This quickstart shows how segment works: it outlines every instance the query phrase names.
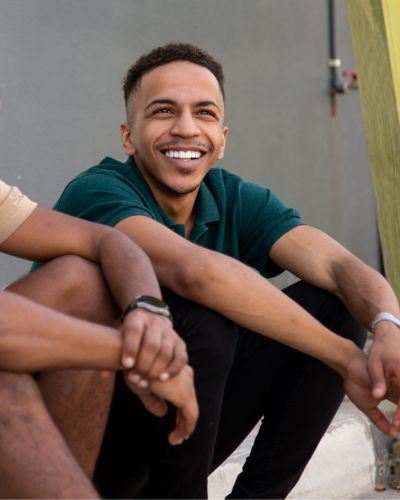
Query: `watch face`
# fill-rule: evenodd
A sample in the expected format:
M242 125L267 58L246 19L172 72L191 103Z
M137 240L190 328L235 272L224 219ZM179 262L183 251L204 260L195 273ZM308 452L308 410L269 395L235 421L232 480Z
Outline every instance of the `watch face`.
M166 308L168 307L166 303L159 299L155 297L145 295L140 297L136 300L139 302L144 302L156 307L161 308Z

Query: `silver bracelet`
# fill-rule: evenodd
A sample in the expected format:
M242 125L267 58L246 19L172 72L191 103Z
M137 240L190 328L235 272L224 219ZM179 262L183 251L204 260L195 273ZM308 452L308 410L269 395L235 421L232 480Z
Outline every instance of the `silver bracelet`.
M384 320L389 321L393 323L400 328L400 319L388 312L381 312L376 315L372 321L371 326L371 330L372 334L374 334L377 323Z

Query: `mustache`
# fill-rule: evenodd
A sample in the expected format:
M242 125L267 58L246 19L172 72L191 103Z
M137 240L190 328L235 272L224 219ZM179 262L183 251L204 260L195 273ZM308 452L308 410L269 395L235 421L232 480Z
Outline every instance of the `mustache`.
M209 144L204 143L200 142L187 141L182 139L177 139L175 140L167 141L159 143L156 145L157 149L161 149L174 148L181 146L186 147L193 147L198 148L202 150L207 150L205 151L210 152L212 150L212 146Z

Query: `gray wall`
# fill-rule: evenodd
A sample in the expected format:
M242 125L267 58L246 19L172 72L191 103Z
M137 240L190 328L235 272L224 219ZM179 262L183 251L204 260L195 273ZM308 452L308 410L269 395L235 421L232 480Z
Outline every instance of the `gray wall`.
M170 40L191 41L208 50L224 63L227 82L227 123L230 129L229 146L223 166L271 187L290 205L298 208L306 221L325 230L374 267L378 264L378 254L374 202L357 91L338 98L337 118L331 118L328 93L328 55L327 4L322 0L0 0L0 175L6 182L19 185L31 198L51 207L67 180L80 171L108 155L124 159L119 143L118 124L124 117L120 85L125 71L143 52ZM338 49L345 69L354 69L344 1L337 0ZM28 268L27 263L2 255L0 259L0 285L15 279Z

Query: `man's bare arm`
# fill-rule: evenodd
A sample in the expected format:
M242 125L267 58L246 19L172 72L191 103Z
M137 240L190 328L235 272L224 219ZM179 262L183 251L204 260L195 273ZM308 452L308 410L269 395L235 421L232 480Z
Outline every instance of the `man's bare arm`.
M114 298L119 306L123 311L136 294L147 294L160 297L160 289L149 259L143 251L134 243L111 228L98 224L91 223L38 206L27 219L0 247L3 252L32 260L41 260L45 261L64 254L78 255L91 261L100 263L109 285ZM134 261L134 265L129 264Z
M150 257L161 284L170 288L180 295L213 309L239 324L320 359L339 371L343 369L347 359L353 355L356 349L353 343L337 336L324 327L310 315L256 272L233 258L200 247L184 239L155 221L143 216L134 216L121 221L117 227L136 240Z
M143 251L134 243L118 231L99 224L94 224L38 206L23 224L0 246L0 250L10 254L34 260L48 260L61 255L70 254L77 255L100 264L114 300L122 310L138 296L144 294L161 297L159 285L150 261ZM187 362L187 355L184 343L174 331L171 322L166 318L142 311L136 310L126 316L123 326L124 345L123 354L124 367L130 368L134 365L135 371L151 379L163 375L172 376L179 372Z
M256 272L238 261L224 255L200 247L188 241L151 219L141 216L133 216L122 221L116 226L140 244L151 259L161 284L170 288L180 295L213 309L239 324L318 359L339 372L352 399L384 432L393 434L397 431L380 412L377 406L380 400L373 398L367 389L370 383L367 372L362 367L366 365L365 357L354 343L335 334L326 328L305 311Z
M283 266L297 276L317 286L330 291L340 297L358 321L367 328L371 328L371 321L377 313L383 310L391 312L395 315L400 314L398 302L393 290L383 276L357 258L341 245L325 233L315 228L308 226L300 226L288 232L275 243L271 250L271 257L278 265Z
M400 316L399 304L393 290L383 276L353 255L337 242L324 233L312 227L302 226L291 231L278 240L272 248L271 255L275 262L289 270L298 276L316 285L331 291L340 297L357 320L370 330L373 318L380 312L387 311L398 317ZM373 385L373 392L376 397L383 397L387 389L387 382L395 381L400 390L400 332L398 327L392 323L385 321L377 323L373 346L370 352L368 367Z
M119 330L72 317L50 309L11 292L0 291L0 370L18 372L33 372L57 369L76 369L119 370L123 369L121 362L122 334ZM144 401L147 410L159 416L165 413L159 410L164 407L163 399L176 406L179 417L175 429L171 432L170 439L171 444L179 444L190 436L194 429L198 418L198 407L193 382L193 375L190 367L186 365L179 373L166 382L152 381L152 388L157 396L157 406L151 407L148 396ZM140 390L127 379L129 387L141 397ZM125 376L129 377L129 371L125 371Z
M116 329L81 320L50 309L14 293L6 291L0 291L0 370L22 372L33 372L45 370L70 368L75 369L107 369L114 370L123 368L120 361L121 343L121 333Z

